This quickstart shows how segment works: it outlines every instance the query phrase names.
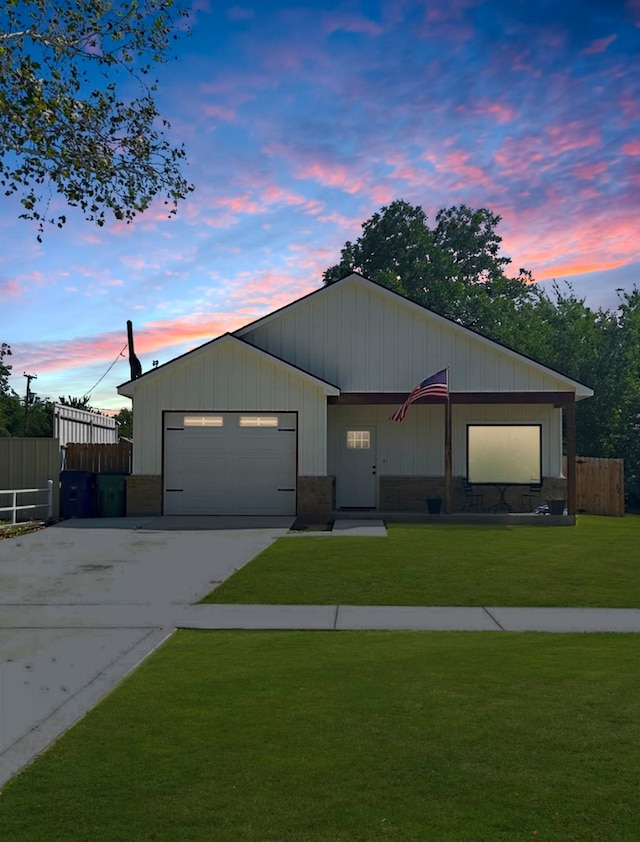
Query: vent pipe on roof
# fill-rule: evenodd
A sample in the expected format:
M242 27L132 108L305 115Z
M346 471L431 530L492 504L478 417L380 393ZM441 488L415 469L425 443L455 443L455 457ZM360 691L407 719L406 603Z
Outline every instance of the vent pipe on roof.
M141 364L134 351L133 330L131 321L127 319L127 328L128 346L131 380L135 380L142 375L142 369Z

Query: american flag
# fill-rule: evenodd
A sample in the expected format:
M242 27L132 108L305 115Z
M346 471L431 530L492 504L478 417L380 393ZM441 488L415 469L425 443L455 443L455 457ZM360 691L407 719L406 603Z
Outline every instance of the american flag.
M390 418L390 420L399 421L403 420L411 404L419 399L427 397L448 397L448 369L445 368L424 380L416 386L408 396L403 404Z

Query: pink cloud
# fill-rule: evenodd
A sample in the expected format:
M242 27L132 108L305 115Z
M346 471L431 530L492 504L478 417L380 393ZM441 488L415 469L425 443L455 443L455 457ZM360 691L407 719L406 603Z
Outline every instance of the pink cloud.
M274 183L266 186L262 191L261 195L264 201L269 204L274 204L297 205L305 203L305 197L290 190Z
M85 242L91 245L102 245L103 239L98 233L91 232L87 233L83 233L80 239Z
M499 124L503 124L511 122L517 118L519 112L514 108L501 102L487 102L485 103L479 103L474 110L479 114L486 114L495 119Z
M542 209L530 209L516 213L505 213L502 209L498 209L504 218L504 244L506 254L515 255L517 264L531 269L536 280L544 280L622 266L640 260L640 245L634 220L629 218L624 207L612 212L611 208L598 209L598 205L591 203L595 211L585 216L579 214L558 216L548 212L549 207L553 207L553 201Z
M326 19L324 27L326 32L331 33L339 31L372 35L376 36L382 34L384 30L380 25L369 19L358 15L338 14L334 14Z
M235 182L245 182L246 186L243 192L230 195L222 195L206 189L190 199L185 209L185 220L191 225L202 225L212 228L229 228L236 224L243 215L254 216L267 213L274 208L287 207L297 207L305 214L312 216L316 215L324 210L324 202L314 198L307 198L302 194L267 179L258 172L254 173L243 171Z
M617 34L613 34L606 37L592 41L589 46L582 51L585 55L602 53L607 49L609 45L617 39Z
M301 180L309 180L316 181L322 185L342 190L347 193L354 194L364 189L367 185L366 179L355 174L352 169L343 164L318 161L314 163L299 163L294 173L294 177Z
M207 82L200 85L199 91L207 95L212 94L232 98L234 104L237 105L252 99L256 93L275 86L275 80L262 73L232 71L216 76L216 81Z
M159 264L152 264L147 261L147 259L138 256L126 255L121 255L119 258L120 262L130 269L141 270L151 268L159 268Z
M436 2L425 3L425 15L424 22L420 28L420 36L425 37L434 37L450 39L455 41L457 45L472 39L476 33L471 23L464 19L467 8L476 5L476 0L446 0L437 4Z
M208 117L214 117L229 122L236 118L236 112L234 109L220 105L208 104L202 105L202 112Z
M640 156L640 140L635 140L631 141L623 146L622 149L623 154L633 156Z
M14 278L4 281L0 281L0 295L4 295L13 297L21 295L24 291L20 285L19 281Z
M44 275L39 271L35 270L22 276L26 281L32 281L36 283L41 284L44 280Z
M495 190L495 185L485 171L479 166L469 163L471 157L469 153L459 150L455 150L444 155L439 155L435 153L424 153L421 157L425 160L429 161L436 171L457 176L457 180L452 185L453 190L467 187L472 184L476 187L481 186L487 189Z
M230 285L229 304L236 313L235 302L239 300L243 306L244 324L286 305L320 286L322 272L327 264L327 253L320 250L312 252L302 244L298 247L293 246L291 255L285 261L287 268L280 271L268 269L257 272L238 272Z
M93 364L107 365L113 361L118 351L126 345L126 332L111 331L94 337L82 337L66 340L21 344L19 354L13 354L20 365L37 368L38 372L49 373L83 367ZM247 321L232 313L201 314L151 321L141 326L134 326L136 354L158 354L164 350L187 343L202 343L241 326Z
M215 206L226 208L235 213L240 213L253 214L258 213L260 209L258 204L255 199L250 197L248 193L243 195L222 197L215 200Z
M588 129L578 121L573 121L565 123L548 126L546 132L550 145L550 154L556 156L577 149L587 148L600 145L601 141L600 134L594 130Z
M369 191L368 190L369 195L376 205L383 205L389 203L395 198L397 190L393 188L390 184L377 183L370 186Z
M609 164L606 162L600 162L598 163L577 165L572 168L572 173L577 177L585 180L589 180L595 178L608 170Z
M529 135L517 138L507 137L494 153L494 159L500 169L503 176L514 176L530 177L533 172L540 171L541 167L537 166L544 160L545 152L540 136Z
M356 218L350 218L345 215L338 212L332 212L318 217L317 218L319 222L335 225L346 231L352 230L357 230L362 220L359 216Z
M315 216L319 215L323 211L325 207L325 203L319 200L312 199L305 202L304 207L306 213L310 215Z

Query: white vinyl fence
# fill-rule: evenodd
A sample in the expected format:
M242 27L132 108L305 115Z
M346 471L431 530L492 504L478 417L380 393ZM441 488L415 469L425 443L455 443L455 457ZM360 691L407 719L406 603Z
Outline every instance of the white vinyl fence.
M0 513L11 512L11 522L14 526L17 521L17 512L26 510L43 509L47 509L47 520L53 516L53 480L47 480L47 488L31 489L16 489L0 490L0 497L8 495L11 497L11 506L0 506ZM18 503L18 495L32 495L35 494L46 494L46 501L37 503ZM0 520L5 519L0 516Z

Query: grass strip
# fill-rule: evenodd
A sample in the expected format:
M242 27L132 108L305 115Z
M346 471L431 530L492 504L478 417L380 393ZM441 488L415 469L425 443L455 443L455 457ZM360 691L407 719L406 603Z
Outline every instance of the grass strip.
M214 632L180 631L118 689L3 791L0 800L0 838L5 842L124 840L251 842L355 842L359 840L478 840L637 841L640 768L638 761L640 679L637 668L637 636L462 633L308 632Z
M395 524L388 526L388 538L347 537L280 539L209 594L202 602L225 603L397 605L637 607L640 603L640 517L611 518L580 516L576 527L548 528L523 526Z

